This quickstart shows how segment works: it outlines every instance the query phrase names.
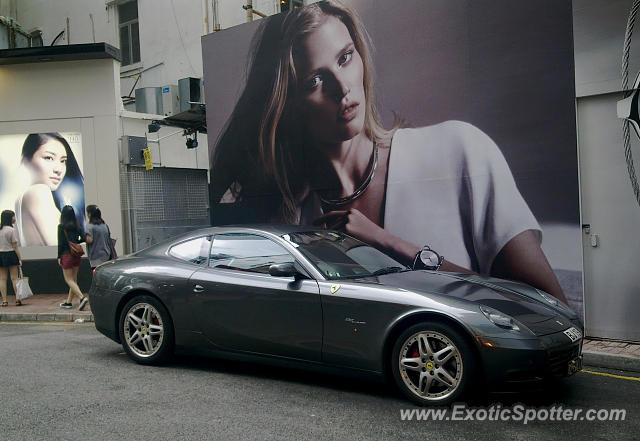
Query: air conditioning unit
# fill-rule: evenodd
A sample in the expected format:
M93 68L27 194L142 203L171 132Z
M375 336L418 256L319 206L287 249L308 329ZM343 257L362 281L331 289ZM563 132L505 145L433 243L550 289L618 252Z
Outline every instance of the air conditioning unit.
M164 116L171 116L176 114L180 112L179 90L177 85L170 85L162 87L162 107Z
M146 87L144 88L135 89L135 98L136 112L141 113L146 113L158 115L163 115L162 100L162 88L158 87Z
M204 93L202 80L199 78L188 77L179 80L178 82L180 107L179 108L180 112L197 109L199 104L204 104Z

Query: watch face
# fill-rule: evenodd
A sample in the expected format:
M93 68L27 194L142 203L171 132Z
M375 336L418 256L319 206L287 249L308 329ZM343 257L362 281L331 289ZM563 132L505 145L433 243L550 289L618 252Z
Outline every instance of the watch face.
M420 259L425 266L430 267L437 267L439 263L439 255L435 252L431 250L423 250L420 254Z

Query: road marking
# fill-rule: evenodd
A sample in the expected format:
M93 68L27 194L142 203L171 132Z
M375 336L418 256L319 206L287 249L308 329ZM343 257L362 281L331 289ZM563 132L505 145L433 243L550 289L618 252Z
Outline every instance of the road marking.
M636 377L624 376L593 371L587 370L582 370L581 372L595 375L599 375L604 376L620 379L635 381L640 381L640 377Z
M76 322L37 322L15 321L0 321L0 325L29 325L52 326L60 326L81 325L92 324L92 322L74 323Z

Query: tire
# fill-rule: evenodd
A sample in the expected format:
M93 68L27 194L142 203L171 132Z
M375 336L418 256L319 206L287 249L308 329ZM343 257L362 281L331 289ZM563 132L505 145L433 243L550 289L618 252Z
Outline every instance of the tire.
M447 324L438 322L428 323L424 322L414 325L405 330L397 339L392 350L391 363L392 373L396 383L405 396L418 405L444 406L454 402L469 392L473 385L477 372L477 361L469 342L459 331Z
M174 343L174 333L172 320L167 310L156 298L146 295L139 295L128 301L122 310L119 320L119 334L122 345L129 357L138 363L148 365L164 363L172 354Z

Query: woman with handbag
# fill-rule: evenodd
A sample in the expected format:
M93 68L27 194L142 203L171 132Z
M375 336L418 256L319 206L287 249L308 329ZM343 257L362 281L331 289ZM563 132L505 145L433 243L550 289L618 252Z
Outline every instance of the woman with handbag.
M16 223L15 213L10 210L4 210L0 215L0 290L2 297L2 307L8 306L7 297L7 276L9 272L15 293L17 293L16 282L18 278L18 269L21 264L21 258L18 246L18 237L16 229L12 226ZM22 304L20 300L16 299L16 306L21 306Z
M86 240L72 206L66 204L61 211L60 223L58 226L58 263L61 267L65 281L69 287L69 293L66 301L60 304L60 307L68 309L72 307L72 300L75 295L80 298L80 303L78 309L82 310L86 305L88 298L83 295L78 285L77 279L78 271L84 250L80 244Z
M100 264L104 263L113 258L112 254L111 245L110 230L108 226L101 217L101 210L95 205L88 205L86 209L87 215L89 220L85 228L86 234L87 251L90 262L91 271Z

